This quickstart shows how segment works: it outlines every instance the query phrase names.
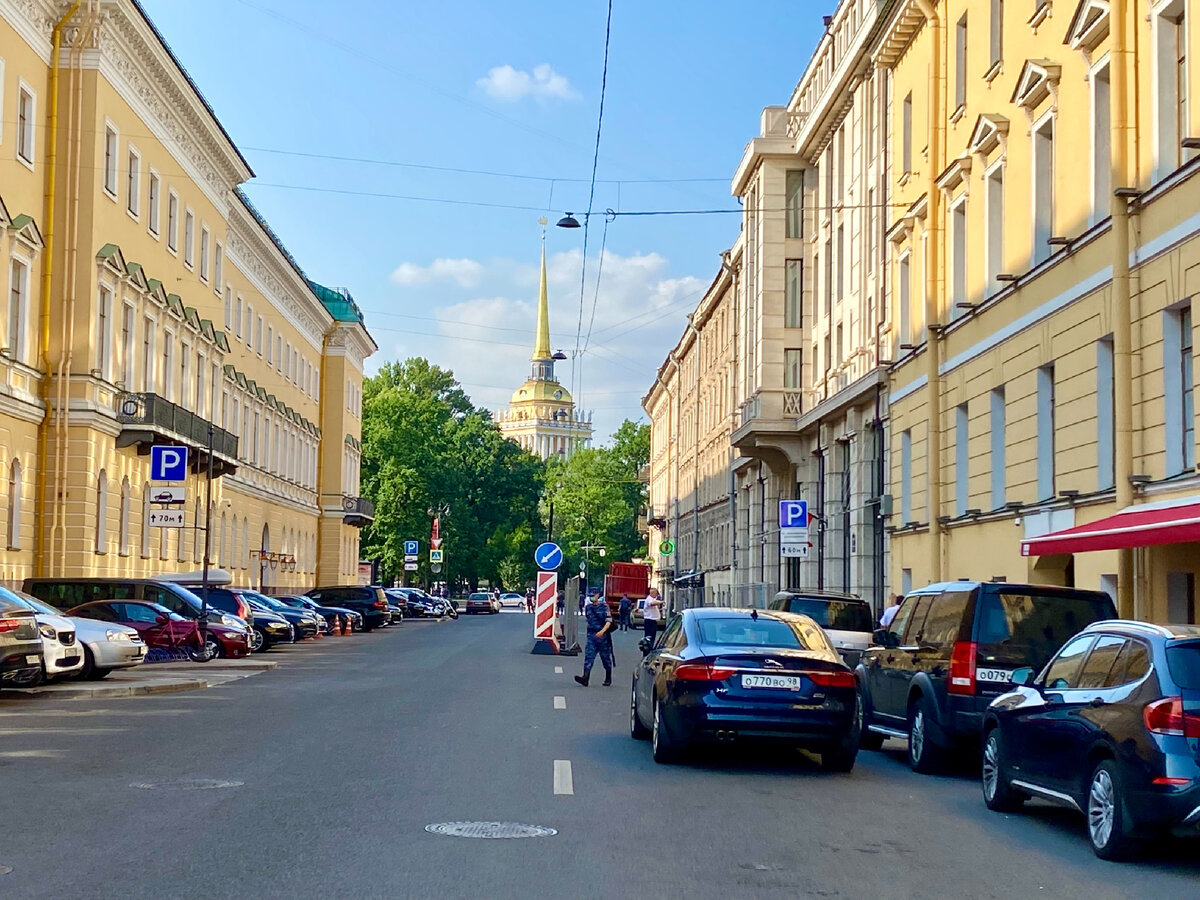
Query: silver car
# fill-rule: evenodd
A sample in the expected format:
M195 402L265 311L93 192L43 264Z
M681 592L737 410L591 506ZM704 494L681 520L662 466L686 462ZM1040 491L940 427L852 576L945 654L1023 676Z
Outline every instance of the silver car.
M76 642L83 647L83 665L79 673L80 677L95 680L102 679L116 669L135 667L145 660L147 648L135 629L115 623L80 617L66 617L56 608L30 595L15 591L5 591L5 595L38 614L59 616L66 619L74 625Z

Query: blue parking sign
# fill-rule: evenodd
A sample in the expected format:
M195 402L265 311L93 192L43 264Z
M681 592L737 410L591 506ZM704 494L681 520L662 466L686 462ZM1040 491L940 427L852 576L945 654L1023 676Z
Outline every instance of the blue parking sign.
M808 528L808 518L807 501L801 500L781 500L779 508L779 520L781 528Z
M151 466L150 481L186 481L187 467L188 450L187 446L151 445Z
M404 553L407 555L415 555L419 553L419 542L415 540L406 540L404 543Z

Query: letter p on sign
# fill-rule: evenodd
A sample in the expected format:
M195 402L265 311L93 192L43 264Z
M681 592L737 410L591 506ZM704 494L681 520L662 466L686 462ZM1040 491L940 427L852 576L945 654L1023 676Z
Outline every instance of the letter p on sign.
M780 528L807 528L808 522L807 502L802 500L781 500L780 505Z
M151 472L150 477L152 481L185 481L187 474L187 464L188 448L184 446L154 445L151 448Z

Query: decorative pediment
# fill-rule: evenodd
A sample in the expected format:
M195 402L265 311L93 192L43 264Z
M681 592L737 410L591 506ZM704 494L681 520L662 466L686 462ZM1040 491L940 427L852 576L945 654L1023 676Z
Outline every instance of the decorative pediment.
M968 143L968 151L973 154L988 155L1006 138L1009 130L1009 120L1002 115L982 114L977 120Z
M29 214L20 214L7 223L8 228L15 238L25 244L30 249L35 251L43 249L44 243L41 233L34 219Z
M135 262L126 262L126 268L130 284L139 291L144 292L148 290L147 278L141 265Z
M195 333L201 333L201 326L198 311L193 307L186 307L184 311L184 317L187 327Z
M203 337L210 343L215 343L215 335L212 321L209 319L204 319L200 321L200 330Z
M237 371L236 375L236 379L239 386L244 389L249 390L249 381L243 373Z
M214 340L216 344L221 351L226 353L229 352L230 347L226 332L222 331L214 331Z
M267 393L265 389L261 386L256 385L255 392L258 396L259 400L265 403L267 399Z
M1109 0L1080 0L1070 22L1063 42L1073 49L1092 52L1109 33Z
M185 318L185 313L181 297L176 294L167 294L166 298L168 310L176 317L181 320Z
M1036 0L1036 5L1033 13L1028 22L1028 24L1035 34L1041 24L1051 17L1054 0Z
M108 243L101 247L96 255L96 259L102 269L106 270L118 278L126 277L127 271L127 266L120 249L116 244Z
M972 158L968 153L953 160L939 176L936 182L938 188L948 193L954 191L959 185L967 180L972 167Z
M236 377L237 373L235 367L231 364L225 364L223 367L224 376L228 379L236 381Z
M7 227L11 224L11 218L2 198L0 196L0 226Z
M1043 59L1026 60L1017 79L1011 102L1032 112L1049 94L1056 91L1061 74L1061 66L1049 60Z
M147 279L147 288L148 294L152 300L160 306L167 306L168 302L168 297L163 286L161 281L151 278Z

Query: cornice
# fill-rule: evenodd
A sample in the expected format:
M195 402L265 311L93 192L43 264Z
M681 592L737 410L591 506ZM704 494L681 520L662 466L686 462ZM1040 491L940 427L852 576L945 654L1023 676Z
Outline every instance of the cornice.
M61 14L59 10L60 4L52 0L0 0L0 18L9 23L14 29L38 55L45 64L49 65L52 51L51 37L54 26Z
M379 349L363 326L356 323L339 323L326 341L325 356L344 357L348 360L362 373L364 360Z
M232 264L248 278L265 298L307 339L314 350L320 352L325 335L333 319L315 297L309 287L282 256L275 245L241 203L234 203L228 216L225 248L226 264Z

